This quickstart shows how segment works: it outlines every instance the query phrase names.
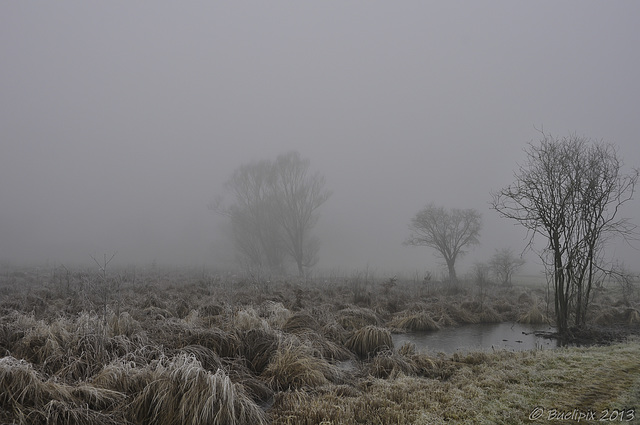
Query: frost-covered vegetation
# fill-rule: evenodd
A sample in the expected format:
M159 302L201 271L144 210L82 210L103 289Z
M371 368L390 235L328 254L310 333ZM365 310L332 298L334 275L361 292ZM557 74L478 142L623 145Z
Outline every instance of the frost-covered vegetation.
M640 340L630 339L603 346L524 352L477 352L449 355L417 350L410 343L394 348L391 332L430 331L472 323L504 321L544 322L551 316L544 286L531 285L485 286L479 302L478 287L470 284L452 287L444 283L404 279L377 279L366 273L301 280L219 274L189 270L153 270L115 269L101 273L53 268L45 269L3 269L0 275L0 423L31 424L213 424L490 423L530 423L529 415L534 408L591 410L636 408L640 395ZM636 296L624 298L602 292L594 300L591 322L623 327L632 333L638 330L640 318Z

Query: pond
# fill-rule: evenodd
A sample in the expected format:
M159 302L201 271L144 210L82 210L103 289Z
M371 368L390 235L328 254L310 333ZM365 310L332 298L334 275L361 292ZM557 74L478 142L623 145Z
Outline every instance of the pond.
M534 335L535 331L554 332L556 328L546 325L523 324L507 323L479 324L466 325L458 327L445 328L438 331L430 332L392 334L394 346L399 349L406 341L414 343L419 351L441 352L449 354L457 352L466 352L479 350L504 349L511 351L519 351L537 349L552 349L562 345L556 340Z

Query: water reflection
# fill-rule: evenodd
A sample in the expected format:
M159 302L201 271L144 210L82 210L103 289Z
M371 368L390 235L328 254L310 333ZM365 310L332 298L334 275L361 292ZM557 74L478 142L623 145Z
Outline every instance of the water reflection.
M551 349L561 346L557 340L544 338L533 333L537 331L554 332L555 328L545 325L540 325L513 323L498 323L494 324L477 324L443 329L435 332L428 332L397 334L393 335L394 346L398 348L407 341L413 342L419 351L442 352L449 354L456 352L466 352L478 350L505 349L511 351L519 351L537 349Z

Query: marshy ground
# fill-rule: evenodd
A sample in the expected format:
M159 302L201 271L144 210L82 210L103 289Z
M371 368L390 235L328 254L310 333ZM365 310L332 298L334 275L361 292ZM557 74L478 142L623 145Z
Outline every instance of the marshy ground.
M329 424L546 423L563 417L564 423L604 420L639 424L640 380L640 318L637 296L623 296L614 288L597 292L593 302L590 333L578 335L597 345L521 352L487 351L447 355L405 344L394 348L391 336L393 332L421 332L474 323L515 322L537 323L547 321L550 315L546 287L536 284L478 288L468 283L459 286L408 280L376 279L366 274L320 277L310 280L258 278L189 270L116 270L108 274L52 268L46 269L4 269L0 275L0 424Z

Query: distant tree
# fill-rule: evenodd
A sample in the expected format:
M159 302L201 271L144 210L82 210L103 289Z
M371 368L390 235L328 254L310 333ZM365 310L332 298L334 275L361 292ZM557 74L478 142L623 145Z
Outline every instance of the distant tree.
M560 333L567 333L571 318L577 326L584 326L592 288L601 279L604 268L604 251L606 242L616 235L627 239L635 234L635 227L626 218L618 218L618 213L623 204L632 199L639 174L638 168L627 174L622 174L622 164L613 145L593 142L586 138L571 136L560 139L544 134L539 144L530 143L526 151L527 160L515 175L515 183L493 194L492 206L501 216L514 220L526 228L530 234L529 248L535 249L534 236L541 236L545 242L544 248L537 251L554 283L556 323Z
M514 256L513 251L508 248L504 248L495 252L489 263L489 265L498 282L504 285L508 286L512 284L512 276L525 264L525 260L519 257Z
M310 160L301 158L298 152L291 152L279 156L273 165L275 174L275 198L279 220L284 233L284 239L286 251L295 262L300 276L304 276L304 270L313 266L317 263L317 255L319 248L319 240L310 233L317 222L319 217L317 213L318 208L323 205L332 193L325 189L325 178L320 173L309 173Z
M475 263L472 269L472 276L474 283L478 286L479 292L479 298L481 306L483 306L489 287L493 285L493 283L490 278L490 266L484 263Z
M242 165L235 170L225 185L225 189L232 195L234 202L229 206L224 207L222 198L218 198L209 208L230 218L235 246L238 252L244 260L253 266L266 267L273 272L282 274L285 270L285 262L288 257L294 261L301 276L317 262L319 241L311 232L318 219L318 209L330 197L330 192L324 189L325 180L322 174L309 172L310 161L301 157L296 151L277 156L275 161L265 160Z
M447 264L450 282L457 282L455 267L455 263L458 257L463 256L466 248L479 243L478 238L482 225L481 214L474 209L447 209L430 204L416 214L409 226L411 234L405 242L406 245L421 246L427 246L436 250L437 254L443 258Z

